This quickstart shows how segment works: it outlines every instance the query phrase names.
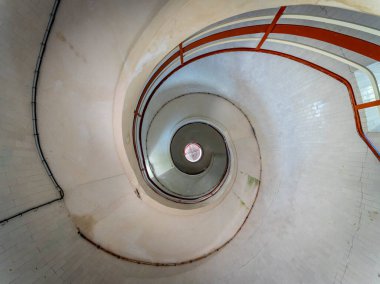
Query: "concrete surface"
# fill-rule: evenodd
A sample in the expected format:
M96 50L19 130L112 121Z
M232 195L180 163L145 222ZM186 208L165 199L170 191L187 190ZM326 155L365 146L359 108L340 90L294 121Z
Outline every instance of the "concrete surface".
M200 81L237 104L246 114L255 128L263 160L263 173L260 194L248 222L234 240L221 251L206 259L189 265L168 268L143 266L119 260L98 250L78 236L63 204L57 203L26 215L0 227L0 279L5 283L61 283L92 283L96 282L129 283L378 283L380 272L379 214L380 206L379 176L380 165L356 134L346 90L337 82L316 71L287 60L267 55L235 54L227 57L218 56L199 62L177 74L167 85L179 83L183 86ZM316 1L268 1L230 2L224 5L210 1L203 6L196 1L188 2L174 1L160 9L162 2L134 2L133 10L128 2L77 2L63 1L51 39L42 72L42 87L39 103L43 146L57 179L68 193L65 203L68 209L80 214L89 210L99 219L127 198L135 198L134 190L140 178L134 174L134 161L124 157L121 120L122 111L133 107L142 85L155 63L171 48L188 35L213 22L241 12L291 3L312 3ZM49 1L35 1L26 9L23 2L4 1L1 11L1 33L8 34L11 27L17 29L17 34L2 42L0 54L3 62L12 59L29 58L20 70L0 78L9 91L6 111L1 110L2 146L13 147L17 144L4 138L13 131L19 135L30 135L31 130L17 125L25 125L29 116L28 88L19 89L19 97L14 95L20 86L11 81L19 76L21 81L31 81L35 56L30 55L33 48L37 54L39 41L45 27L41 14L49 12ZM18 172L18 166L30 164L33 172L43 176L30 136L27 146L32 157L28 163L6 164L6 155L1 156L3 172ZM329 1L317 3L343 6L379 14L377 1ZM37 39L34 44L23 45L19 50L11 47L16 46L22 35L31 35L31 22L38 18L42 22L34 30ZM334 65L341 74L354 77L348 69L321 58L313 57L321 64ZM17 109L16 102L20 107L19 115L5 124L4 119L13 115L10 109ZM91 225L91 220L81 220L71 216L77 226ZM9 17L13 10L22 15L22 20L13 22ZM10 182L1 188L2 197L8 195ZM30 192L26 185L21 187L21 197ZM107 207L102 207L107 201L118 200ZM283 74L291 74L288 80L283 80ZM25 175L26 184L32 181ZM1 67L5 75L9 69Z
M49 17L52 4L48 1L31 1L23 3L19 1L0 1L0 90L0 186L0 220L22 211L51 200L59 196L46 173L37 153L33 136L31 98L33 75L35 65L39 50L39 45Z

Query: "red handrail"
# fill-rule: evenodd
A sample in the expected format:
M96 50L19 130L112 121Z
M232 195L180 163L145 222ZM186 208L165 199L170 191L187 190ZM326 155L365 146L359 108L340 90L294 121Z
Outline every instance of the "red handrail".
M345 85L348 91L350 100L353 110L356 128L359 135L380 162L380 155L376 148L370 142L363 132L359 111L361 109L380 105L380 100L373 102L358 105L351 85L347 79L323 67L311 62L292 55L271 50L261 49L261 47L270 33L276 33L294 35L318 40L342 47L373 59L380 61L380 46L364 40L347 35L320 28L296 25L282 24L276 24L285 10L285 7L281 7L274 18L271 24L241 27L228 30L216 33L197 40L185 46L179 44L179 51L174 53L158 67L145 86L137 104L135 116L134 116L132 133L135 152L137 159L140 163L136 141L138 140L140 146L139 150L143 153L141 142L142 128L142 122L148 106L152 98L159 88L169 77L182 68L196 61L209 56L229 52L259 52L279 56L301 63L326 74ZM185 62L183 58L185 53L203 45L219 40L231 37L252 34L257 33L265 33L257 48L250 48L244 47L236 48L222 49L206 53L195 57ZM150 94L141 110L142 103L149 89L155 80L159 77L161 72L179 56L181 63L158 82ZM140 116L139 131L138 139L136 139L136 132L137 116ZM145 166L145 159L143 155L141 155L143 170ZM150 182L155 183L147 176Z

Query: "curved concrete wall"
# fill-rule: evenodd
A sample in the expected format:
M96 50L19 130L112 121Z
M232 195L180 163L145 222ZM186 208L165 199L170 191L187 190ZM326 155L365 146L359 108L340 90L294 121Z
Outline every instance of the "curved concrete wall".
M378 281L380 271L379 216L379 164L356 134L346 90L334 80L297 63L267 55L235 54L227 57L218 56L197 63L177 74L166 86L203 80L204 86L213 86L215 82L230 82L218 86L219 92L241 107L255 127L263 158L263 178L258 201L247 224L233 242L212 257L186 266L166 268L143 266L119 260L101 251L78 237L64 207L58 203L29 214L0 227L0 279L6 283L74 282L189 283L245 283L254 281L260 283L370 283ZM41 97L41 128L44 135L42 142L52 168L63 188L68 190L67 203L70 210L101 210L107 193L96 191L106 188L113 191L118 183L125 190L129 181L138 184L132 172L125 173L125 160L120 163L113 139L112 115L120 102L118 96L126 87L124 78L134 79L131 91L139 89L153 66L168 50L187 35L208 24L238 12L279 5L276 1L243 5L213 5L218 8L213 17L207 17L207 7L200 10L197 2L185 3L174 1L163 8L155 19L150 20L163 3L150 1L130 7L131 3L68 2L63 1L50 41L43 70ZM158 41L170 25L180 28L168 37L166 48L160 49L144 41L155 29L160 20L166 23L156 36ZM192 23L180 20L184 10L200 13L199 17L209 19L203 23L195 16ZM131 44L150 21L151 24L133 51ZM140 58L148 48L159 51L150 57ZM93 200L78 199L87 191L93 191ZM22 10L23 4L19 2L15 9L24 15L29 15L31 10ZM138 61L147 63L134 74L125 71L134 70ZM281 80L283 73L293 73L291 80ZM164 21L168 11L176 11L177 15ZM377 1L373 1L360 8L368 11ZM41 23L35 32L42 35L45 26ZM84 226L91 224L91 220L75 220ZM118 84L119 74L127 54L126 64ZM132 108L138 93L129 96ZM48 3L35 13L51 9ZM124 28L133 22L136 26L129 30ZM27 129L21 128L17 133L27 134ZM40 165L36 153L34 167ZM341 69L342 74L350 76L347 70ZM354 1L345 4L355 8ZM12 92L18 86L8 85ZM26 112L26 99L21 104ZM27 98L27 88L21 93ZM116 102L112 104L116 88ZM19 77L27 78L26 71ZM129 186L132 197L134 187Z
M0 84L1 88L0 103L0 127L1 131L0 142L0 221L12 215L58 197L58 193L48 177L37 153L33 135L31 98L34 70L43 34L47 24L52 6L51 1L31 1L24 3L13 1L3 1L0 5L0 35L1 47L0 58Z
M209 87L238 105L248 116L256 132L261 151L263 165L260 192L246 227L232 244L219 253L226 258L231 258L223 269L217 267L220 260L210 260L215 266L213 274L227 270L222 279L243 284L254 278L260 283L292 283L318 283L335 282L352 283L377 281L377 271L380 249L376 244L379 225L378 211L380 194L378 190L380 166L377 160L357 135L349 99L345 86L318 71L283 58L261 54L237 53L225 55L218 55L195 63L177 73L166 83L160 93L180 85ZM349 77L349 71L343 68L339 72ZM287 80L283 80L284 74L291 74ZM365 269L365 275L360 269Z

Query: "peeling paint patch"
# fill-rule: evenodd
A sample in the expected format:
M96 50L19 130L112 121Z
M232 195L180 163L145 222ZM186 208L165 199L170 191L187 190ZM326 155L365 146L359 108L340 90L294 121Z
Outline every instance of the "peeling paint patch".
M249 187L250 185L250 187L254 185L258 184L259 180L256 178L249 175L247 177L247 182Z

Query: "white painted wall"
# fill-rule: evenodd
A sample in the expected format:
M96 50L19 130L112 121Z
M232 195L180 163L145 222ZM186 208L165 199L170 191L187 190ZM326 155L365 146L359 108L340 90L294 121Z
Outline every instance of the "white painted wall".
M23 3L19 1L1 1L0 8L0 117L0 220L19 212L58 197L58 194L46 173L37 153L34 141L32 123L31 98L33 75L39 48L52 6L51 1L30 1Z
M29 283L75 282L80 283L108 282L113 283L306 283L376 283L380 278L379 207L379 179L380 165L356 134L347 94L342 86L326 76L293 62L265 55L235 55L230 57L216 57L192 66L172 80L196 80L203 73L213 69L213 76L206 76L204 83L222 82L228 76L230 84L220 85L220 92L241 106L255 126L263 158L263 179L258 201L245 227L227 247L207 259L184 266L167 268L144 266L121 261L98 250L79 237L62 203L57 203L26 215L0 227L0 282ZM114 95L123 60L129 54L124 70L135 70L132 60L140 61L139 53L144 54L143 41L136 45L135 53L129 53L131 43L161 4L149 2L149 7L137 4L132 10L127 2L75 2L63 1L51 39L43 71L43 89L40 94L43 146L57 179L69 193L66 202L69 210L95 208L99 213L107 195L117 199L114 186L119 180L124 188L128 181L113 142L112 115L119 102L113 103ZM157 41L169 26L181 27L181 8L187 11L198 10L196 1L185 3L175 1L168 6L179 13L171 18L157 35ZM31 63L3 80L14 95L19 85L7 83L17 76L27 81L29 67L33 68L35 56L29 55L29 47L16 52L28 58ZM134 89L138 90L153 65L167 51L163 49L148 60L141 73L134 75ZM194 17L198 22L168 37L169 42L178 43L182 38L207 24ZM43 3L41 9L33 8L23 10L25 3L15 2L14 9L24 16L30 15L34 20L43 10L49 12L49 3ZM21 91L20 114L16 120L9 120L12 132L17 120L24 116L27 124L29 87ZM223 18L239 10L230 5L224 8L219 4L217 16ZM1 61L12 59L9 48L1 46ZM238 63L238 70L227 69L232 73L216 72L224 66L231 67L231 61ZM29 35L29 30L17 20L13 25L19 27L19 35ZM85 199L87 191L104 191L91 200ZM130 19L141 20L133 29L125 29ZM17 109L17 99L11 96L8 109ZM34 161L29 162L34 172L40 165L36 153ZM17 145L6 141L2 127L1 145ZM375 6L375 0L359 8L366 10ZM290 69L293 73L291 80L281 79ZM35 32L42 35L45 26L42 22ZM250 10L262 7L262 3L251 3ZM125 39L138 26L142 27L130 39ZM1 23L7 22L10 12L1 17ZM28 135L28 129L20 128L17 133ZM165 7L160 13L161 21L165 22ZM10 117L1 110L1 127L4 117ZM136 182L132 172L127 172L129 179ZM8 11L12 11L10 1L5 3ZM119 83L116 96L124 89ZM275 0L264 5L279 5ZM38 39L35 43L35 55L38 50ZM239 12L248 8L241 4ZM18 35L10 43L20 40ZM1 75L8 69L1 67ZM212 22L218 19L205 17ZM153 46L145 43L147 50ZM1 31L7 32L2 24ZM31 137L28 145L33 146ZM10 165L5 163L7 172Z
M224 282L247 283L249 278L261 283L331 283L376 283L378 276L380 248L378 243L379 223L378 212L380 196L379 187L380 164L357 135L350 103L345 87L324 74L289 60L262 54L239 53L239 54L220 55L197 62L172 77L162 90L162 94L178 85L203 86L221 94L233 101L247 114L255 129L259 143L263 162L262 179L259 195L247 225L231 244L206 265L212 275L218 274ZM349 78L353 76L347 67L341 66L340 72ZM224 268L218 267L221 262Z

